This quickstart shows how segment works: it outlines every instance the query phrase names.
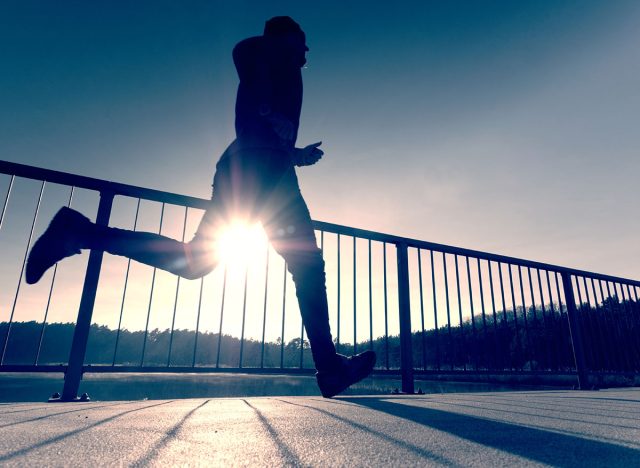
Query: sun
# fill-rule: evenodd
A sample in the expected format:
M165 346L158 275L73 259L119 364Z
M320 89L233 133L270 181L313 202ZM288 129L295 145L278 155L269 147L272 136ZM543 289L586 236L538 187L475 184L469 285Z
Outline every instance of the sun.
M216 251L219 262L229 267L244 267L263 257L267 244L268 240L261 223L252 223L236 220L221 228L217 241Z

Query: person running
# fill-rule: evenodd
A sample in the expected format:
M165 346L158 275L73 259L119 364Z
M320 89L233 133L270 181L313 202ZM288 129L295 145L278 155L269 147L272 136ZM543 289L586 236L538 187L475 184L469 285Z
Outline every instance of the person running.
M295 147L303 96L302 69L306 62L306 35L298 24L288 16L277 16L266 21L263 35L246 39L237 44L233 51L233 60L239 76L235 113L236 138L223 153L216 165L211 201L192 240L185 243L154 233L132 231L97 225L80 213L67 207L60 208L44 233L33 245L26 264L25 279L28 284L36 283L50 267L65 258L87 249L98 250L126 257L189 279L201 278L217 266L216 242L223 227L236 220L261 222L272 246L283 257L292 276L303 322L310 344L316 371L317 384L323 396L328 399L369 375L375 365L376 355L372 350L348 357L337 353L332 338L329 321L324 263L322 253L318 247L310 214L299 187L295 167L315 164L323 155L319 142L300 148Z

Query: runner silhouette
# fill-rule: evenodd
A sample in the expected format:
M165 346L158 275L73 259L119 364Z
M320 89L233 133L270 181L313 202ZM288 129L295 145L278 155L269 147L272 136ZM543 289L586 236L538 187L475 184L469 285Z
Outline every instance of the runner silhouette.
M126 257L189 279L201 278L217 266L215 248L217 239L224 226L236 220L260 221L273 247L284 259L293 278L302 318L311 347L318 385L324 397L332 397L368 375L375 364L376 356L371 350L348 358L337 353L332 339L329 322L323 257L317 245L310 214L299 188L295 167L315 164L323 155L319 142L300 148L295 148L302 102L303 90L301 69L306 62L306 35L291 17L279 16L266 21L263 35L246 39L237 44L233 51L233 58L240 80L237 94L235 126L236 138L223 153L216 166L211 201L192 240L185 243L154 233L132 231L96 225L77 211L64 207L55 215L46 231L36 242L30 252L25 273L27 284L36 283L49 268L62 259L88 249L99 250Z

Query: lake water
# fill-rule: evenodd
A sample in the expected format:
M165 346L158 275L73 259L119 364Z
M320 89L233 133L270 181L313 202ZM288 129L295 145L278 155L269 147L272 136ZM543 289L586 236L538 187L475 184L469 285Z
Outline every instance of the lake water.
M93 400L125 400L226 397L285 396L320 396L314 376L266 375L225 373L205 374L198 373L186 374L158 374L126 373L114 374L86 373L80 385L80 393L87 392ZM24 402L45 401L55 392L61 392L63 387L63 374L33 373L0 373L0 402ZM421 391L425 393L449 393L540 389L531 386L475 382L425 381L417 380L415 386L416 392ZM366 379L347 390L344 394L390 394L401 389L400 379L381 377Z

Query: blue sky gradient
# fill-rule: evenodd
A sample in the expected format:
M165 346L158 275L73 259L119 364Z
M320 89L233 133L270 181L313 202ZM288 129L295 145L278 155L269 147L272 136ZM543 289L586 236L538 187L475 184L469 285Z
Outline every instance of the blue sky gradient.
M299 170L302 188L315 219L640 279L638 159L640 102L639 32L640 6L630 1L525 1L327 2L70 2L7 1L0 4L0 154L3 159L207 198L216 159L233 137L233 112L237 80L230 53L237 41L262 32L264 20L279 13L293 16L307 32L309 48L299 146L322 139L326 157L316 166Z

